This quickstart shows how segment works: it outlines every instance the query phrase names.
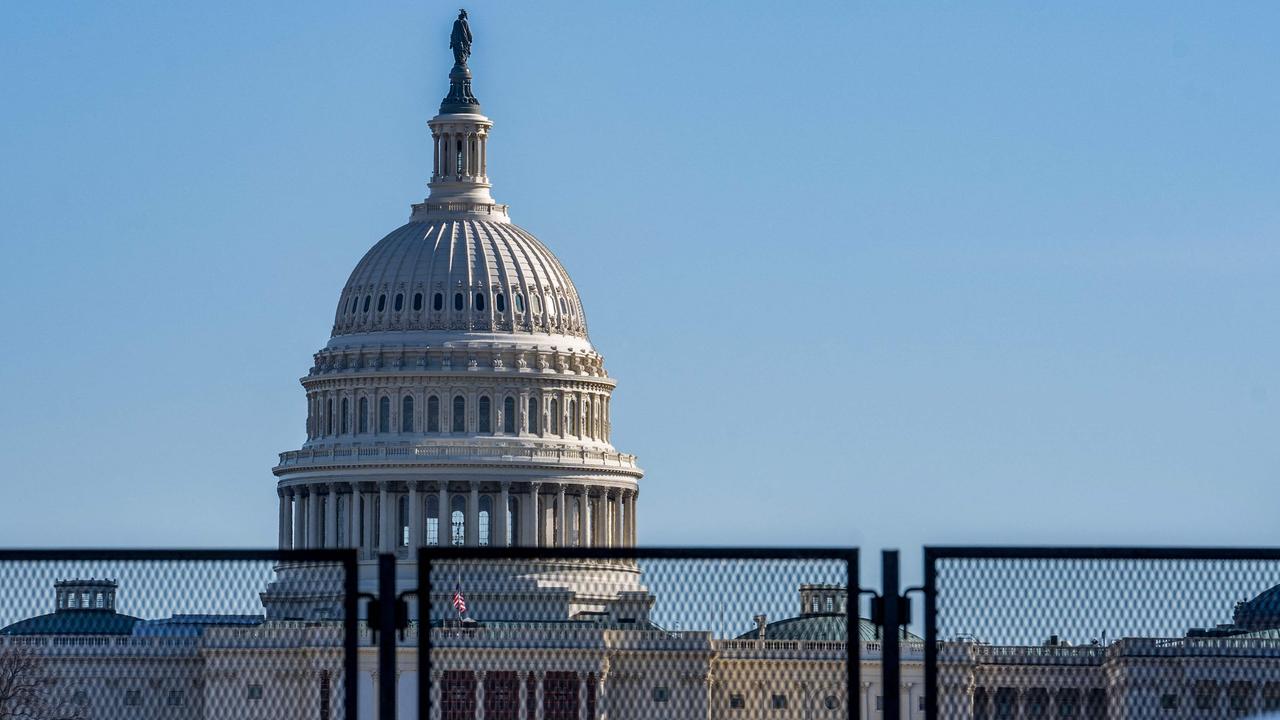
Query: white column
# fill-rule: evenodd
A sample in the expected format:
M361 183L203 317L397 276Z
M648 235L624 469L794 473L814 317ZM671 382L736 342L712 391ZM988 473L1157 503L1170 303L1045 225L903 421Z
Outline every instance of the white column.
M582 547L590 547L593 545L591 537L591 522L589 486L585 485L580 485L579 520L579 545Z
M616 492L615 513L612 543L613 547L621 547L625 545L624 534L624 492L620 490Z
M325 547L332 548L338 547L337 518L337 499L338 495L336 482L328 485L328 494L325 503Z
M360 495L357 486L353 484L349 495L347 511L347 547L358 548L362 545L358 536L360 524L359 523L359 515L361 506Z
M588 674L579 671L578 705L579 711L578 716L580 720L588 720L587 696Z
M638 538L636 521L637 515L636 507L638 496L638 491L631 491L628 493L627 512L627 534L630 546L636 547Z
M568 535L568 523L566 503L566 483L560 483L557 488L555 517L556 521L556 526L554 530L555 545L559 547L566 547Z
M432 671L429 694L430 708L430 716L431 720L440 720L442 717L441 695L442 671Z
M528 716L528 704L530 699L527 696L527 692L528 678L532 673L517 672L518 694L519 703L518 708L518 716L519 720L525 720Z
M295 497L294 508L295 517L294 520L294 541L293 548L298 549L307 547L306 524L306 497L302 493L302 487L298 486L295 490L294 499Z
M479 533L478 523L479 511L478 507L479 503L479 498L478 481L473 480L470 485L470 489L469 498L466 510L465 539L467 546L474 547L479 546Z
M365 557L373 557L374 551L373 546L376 535L376 530L373 526L373 502L372 493L362 493L362 523L361 542L364 548L364 553Z
M546 675L542 670L535 673L535 687L534 712L533 716L534 720L544 720L544 693L543 682Z
M409 542L408 555L409 559L416 559L418 548L422 543L423 510L419 499L417 482L409 480L408 505L408 514L407 521L409 529Z
M525 504L526 508L525 537L524 545L530 547L537 547L542 545L542 536L540 532L540 514L538 505L541 483L531 481L528 500Z
M501 481L500 507L496 509L498 520L498 526L500 530L498 534L498 547L506 547L511 545L510 530L508 519L509 497L509 487L510 483L507 481Z
M374 531L378 533L379 541L378 553L385 553L394 552L394 547L390 541L389 522L392 515L390 497L387 484L384 480L379 485L379 519L378 526Z
M485 720L485 683L486 671L475 671L476 683L476 716L477 720Z
M283 488L278 491L279 502L278 519L278 545L279 549L289 549L290 545L290 539L289 535L291 531L289 519L290 509L290 500Z
M442 480L438 486L438 543L440 547L448 547L452 541L451 514L449 507L449 495L447 487L447 482Z

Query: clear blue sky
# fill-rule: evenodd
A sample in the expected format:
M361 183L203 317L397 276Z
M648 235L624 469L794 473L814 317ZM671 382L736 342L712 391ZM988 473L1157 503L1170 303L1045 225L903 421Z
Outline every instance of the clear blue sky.
M648 544L859 544L866 548L961 542L1280 544L1280 459L1280 89L1280 5L1264 2L503 3L471 2L476 92L496 124L490 149L495 196L561 257L582 291L594 341L617 380L614 442L642 460L641 540ZM302 442L305 406L298 380L328 336L337 296L353 264L424 196L429 163L428 120L446 90L453 3L7 3L0 7L0 278L7 309L0 365L3 490L0 545L270 545L276 539L275 455Z

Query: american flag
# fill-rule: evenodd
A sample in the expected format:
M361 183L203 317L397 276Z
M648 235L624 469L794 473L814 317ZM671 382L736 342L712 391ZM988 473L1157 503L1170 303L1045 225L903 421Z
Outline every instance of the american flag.
M460 616L465 615L467 611L466 602L461 590L460 585L455 586L455 592L452 597L452 603L459 615Z

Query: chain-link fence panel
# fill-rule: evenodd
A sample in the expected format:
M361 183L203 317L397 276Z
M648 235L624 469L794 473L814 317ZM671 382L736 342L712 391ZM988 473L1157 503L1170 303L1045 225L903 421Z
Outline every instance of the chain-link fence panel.
M859 678L859 648L877 641L878 632L858 616L857 551L651 551L588 549L423 548L420 557L420 619L430 630L421 633L420 717L438 720L557 720L667 718L857 718L866 699Z
M1280 712L1280 553L1251 551L926 548L926 583L932 593L925 635L937 641L930 649L927 672L936 691L938 717L982 720L1038 718L1136 719L1252 717Z
M357 636L352 597L355 554L336 551L198 551L193 553L160 551L0 551L0 717L27 720L69 720L107 718L243 718L354 719L354 694L350 691Z

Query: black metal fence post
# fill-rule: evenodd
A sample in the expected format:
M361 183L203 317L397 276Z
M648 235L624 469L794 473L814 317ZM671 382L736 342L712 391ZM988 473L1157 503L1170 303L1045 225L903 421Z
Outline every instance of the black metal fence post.
M380 554L379 558L378 595L378 679L379 716L381 720L396 720L396 638L397 634L396 611L396 556L392 554Z
M883 606L882 647L883 716L884 720L897 720L900 716L900 628L902 621L900 614L899 577L899 554L897 550L883 550L882 555L882 586L881 590Z

